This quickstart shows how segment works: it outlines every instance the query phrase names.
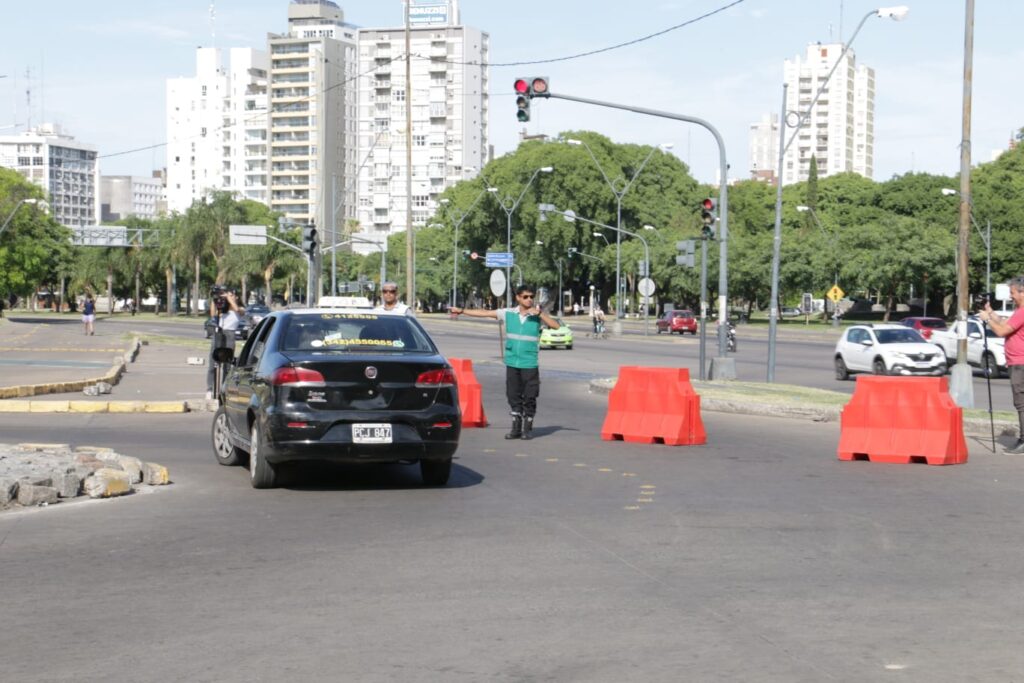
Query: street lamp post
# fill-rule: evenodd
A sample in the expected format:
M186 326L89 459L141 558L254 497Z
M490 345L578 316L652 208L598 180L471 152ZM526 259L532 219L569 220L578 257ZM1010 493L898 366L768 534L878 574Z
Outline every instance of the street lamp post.
M562 300L563 296L562 289L563 285L562 272L564 261L561 257L555 259L558 270L558 294L556 313L558 316L562 316Z
M455 208L457 216L454 222L453 259L453 272L452 295L450 306L457 306L457 285L459 256L458 245L458 238L460 226L483 197L490 192L497 192L496 188L492 188L484 187L465 212ZM441 205L447 210L447 206L451 201L446 198L440 200Z
M834 264L834 286L838 287L838 233L830 234L826 232L816 213L812 207L802 205L798 205L795 209L799 212L809 212L813 219L819 230L829 243L832 253ZM838 327L839 322L838 315L838 302L834 300L833 305L832 327Z
M596 231L595 231L591 233L593 237L599 237L605 240L607 246L611 247L610 246L610 242L604 234Z
M40 205L44 207L48 206L44 200L40 200L36 198L24 198L19 201L0 227L0 235L2 235L22 205L25 204Z
M519 196L514 202L510 202L512 196L507 196L503 199L499 199L499 204L506 214L507 218L507 253L512 254L511 241L511 229L512 215L521 202L530 186L539 173L552 173L554 169L550 166L539 168L532 174ZM506 285L507 303L508 307L512 307L511 266L506 268ZM492 188L496 193L498 188Z
M555 213L563 216L567 221L572 222L577 220L606 229L609 229L638 238L642 242L644 249L645 259L649 264L649 246L645 238L639 234L625 229L607 225L577 215L571 211L560 211L554 205L548 204L543 204L538 207L540 209L542 221L547 213ZM644 322L644 332L645 336L649 334L647 307L645 307ZM578 251L574 253L582 253Z
M617 177L615 181L611 181L589 146L584 140L568 139L566 143L584 147L598 168L602 176L616 198L617 204L617 227L621 229L622 200L625 195L653 155L659 149L666 151L673 147L673 143L664 143L651 149L632 177L628 182L622 177ZM623 318L621 283L621 234L617 232L616 267L616 318Z
M777 186L771 279L768 357L766 382L774 382L775 368L777 322L779 317L778 298L781 243L782 183L785 153L797 137L810 116L822 94L826 92L829 81L850 48L857 35L868 19L874 16L900 21L907 16L909 10L905 5L895 7L879 8L865 14L841 52L824 80L820 82L817 92L805 111L801 112L786 112L786 106L788 86L784 83L782 109L779 125L779 150L776 180ZM787 142L785 138L786 126L796 128ZM789 113L794 115L794 123L789 122Z

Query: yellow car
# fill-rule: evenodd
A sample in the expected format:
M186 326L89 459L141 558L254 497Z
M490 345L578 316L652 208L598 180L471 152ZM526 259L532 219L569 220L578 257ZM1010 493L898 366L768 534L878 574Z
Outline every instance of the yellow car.
M563 347L566 349L572 349L573 345L573 334L571 328L563 321L559 318L556 318L560 325L558 330L546 327L542 330L540 338L540 348L543 349L559 347Z

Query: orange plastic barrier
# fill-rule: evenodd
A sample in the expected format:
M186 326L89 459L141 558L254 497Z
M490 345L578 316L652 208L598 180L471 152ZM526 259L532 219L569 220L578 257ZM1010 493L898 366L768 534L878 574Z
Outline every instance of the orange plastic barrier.
M473 371L472 360L466 359L448 358L456 377L458 388L460 409L462 413L462 427L487 427L488 423L483 407L481 386Z
M688 370L683 368L656 368L632 366L621 366L615 386L609 396L608 411L600 433L603 440L621 440L637 443L663 443L667 445L694 445L706 443L706 435L700 414L700 398L692 388Z
M905 464L915 462L925 462L930 465L965 464L969 458L963 430L962 408L956 406L949 394L947 377L907 377L859 376L853 397L842 411L838 459L843 460L868 460L874 462Z

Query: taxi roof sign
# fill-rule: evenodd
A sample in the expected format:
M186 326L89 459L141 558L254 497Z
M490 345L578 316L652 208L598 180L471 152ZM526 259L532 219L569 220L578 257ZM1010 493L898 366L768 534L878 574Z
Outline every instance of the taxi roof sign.
M364 296L321 296L318 302L318 308L344 308L367 309L372 309L373 307L369 299Z

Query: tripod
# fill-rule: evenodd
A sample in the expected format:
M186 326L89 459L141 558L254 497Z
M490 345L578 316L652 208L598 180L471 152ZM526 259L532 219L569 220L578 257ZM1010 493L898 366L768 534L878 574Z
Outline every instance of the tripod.
M994 357L989 351L988 340L988 324L983 322L982 327L983 353L982 358L988 397L988 412L990 419L991 447L992 453L996 452L991 384L991 375L999 372L998 366L994 364ZM1020 438L1024 438L1023 434Z

